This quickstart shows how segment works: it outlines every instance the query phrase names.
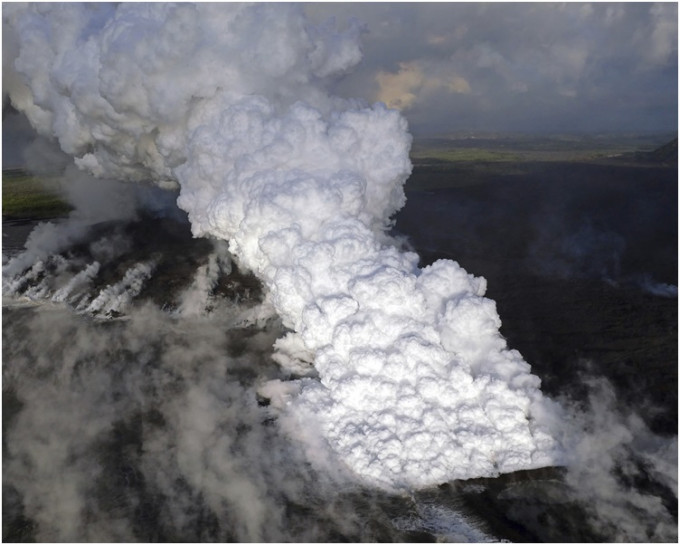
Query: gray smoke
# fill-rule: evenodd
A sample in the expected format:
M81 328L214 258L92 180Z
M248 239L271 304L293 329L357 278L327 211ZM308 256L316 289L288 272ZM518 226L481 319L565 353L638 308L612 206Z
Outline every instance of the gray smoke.
M570 488L570 497L583 505L589 523L609 540L628 542L675 542L678 537L677 504L678 468L677 436L665 437L652 433L639 415L630 408L622 407L611 385L605 378L583 378L589 392L585 406L564 402L571 405L568 432L572 459L567 464L568 470L565 481Z

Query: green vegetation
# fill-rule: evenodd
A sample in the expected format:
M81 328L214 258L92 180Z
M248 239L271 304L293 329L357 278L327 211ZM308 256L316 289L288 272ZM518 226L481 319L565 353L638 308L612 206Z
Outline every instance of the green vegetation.
M20 217L45 218L61 216L66 214L73 208L58 195L58 179L40 179L19 169L2 171L2 211L3 217Z
M674 135L656 135L652 136L636 135L557 135L545 136L502 134L457 134L434 138L415 138L410 156L415 163L430 164L437 162L463 163L562 162L590 162L627 161L638 162L671 139L678 138ZM670 153L677 150L677 143Z
M432 159L440 161L463 162L507 162L520 160L520 156L515 153L479 148L459 148L449 149L445 148L443 149L425 149L415 150L411 155L413 159Z
M549 179L562 169L578 164L595 168L663 168L677 166L677 137L673 134L670 143L667 135L649 136L624 135L580 136L559 135L548 137L491 134L487 135L457 135L435 138L415 138L410 156L415 168L406 183L406 190L434 190L442 188L463 187L492 182L502 183L518 177L524 178Z

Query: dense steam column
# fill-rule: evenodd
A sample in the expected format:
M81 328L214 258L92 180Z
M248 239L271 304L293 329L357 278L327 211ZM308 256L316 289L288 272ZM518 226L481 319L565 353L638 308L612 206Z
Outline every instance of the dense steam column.
M385 234L393 214L406 203L402 187L411 170L409 155L411 139L401 114L378 104L372 107L330 96L323 90L328 77L348 69L360 60L356 27L342 33L309 25L299 7L278 5L121 5L114 7L68 5L4 6L7 50L16 53L10 75L10 98L42 134L54 136L80 167L102 177L179 182L179 206L188 212L194 235L228 239L231 251L261 279L290 334L278 344L281 353L309 355L321 380L304 379L286 411L302 424L318 430L336 457L361 478L382 487L420 487L458 478L478 477L558 463L560 449L548 430L555 411L539 390L540 382L517 352L508 349L498 330L500 322L493 302L484 298L485 280L469 275L454 261L440 261L420 271L416 254L400 252Z

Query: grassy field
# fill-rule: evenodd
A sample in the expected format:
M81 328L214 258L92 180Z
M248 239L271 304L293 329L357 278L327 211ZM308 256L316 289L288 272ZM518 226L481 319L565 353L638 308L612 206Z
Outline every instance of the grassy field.
M42 180L19 169L12 170L3 170L2 179L2 217L24 218L28 217L35 218L45 218L62 216L68 213L72 208L58 195L58 179L48 179Z
M498 150L493 150L481 148L425 148L415 149L411 154L412 160L420 160L433 159L438 161L455 162L508 162L517 161L522 159L521 155L517 153Z
M556 135L542 137L526 135L465 135L461 135L433 138L415 138L411 153L414 162L424 163L430 161L490 163L497 162L560 162L567 161L584 162L633 158L634 153L642 151L651 151L667 143L674 135L641 136L637 135L588 136Z
M619 169L623 167L646 168L664 166L677 166L677 139L668 142L675 135L637 136L559 136L541 137L521 135L489 135L483 136L453 135L448 137L428 138L415 138L412 146L411 157L414 167L413 173L406 183L406 190L428 190L472 186L482 183L507 181L519 177L542 177L549 179L570 165L590 165L594 167Z

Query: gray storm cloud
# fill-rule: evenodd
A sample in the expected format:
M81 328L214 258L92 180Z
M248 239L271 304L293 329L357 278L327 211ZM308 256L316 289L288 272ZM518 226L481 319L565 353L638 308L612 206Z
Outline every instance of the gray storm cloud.
M312 359L318 378L301 378L285 409L289 425L316 431L308 441L329 446L333 458L370 484L388 488L427 486L452 479L484 476L559 463L563 453L550 431L558 413L557 406L540 394L540 382L518 352L509 349L498 330L500 323L493 301L484 298L486 280L469 275L453 261L440 261L421 270L415 253L402 253L385 233L393 213L406 203L402 185L412 170L408 156L411 140L405 120L397 111L332 97L326 90L334 78L352 68L361 58L356 24L340 32L327 25L311 25L299 6L186 4L54 5L5 5L2 20L12 53L8 96L39 133L52 137L80 168L98 177L179 186L178 206L187 212L194 235L229 240L229 250L264 282L268 299L290 332L277 346L281 360L300 365L299 354ZM90 305L124 305L126 294L151 273L153 262L143 261ZM317 448L307 450L311 459L320 460Z
M364 96L389 101L404 111L415 134L420 135L466 130L546 132L604 131L675 131L677 127L677 5L673 3L531 3L440 3L423 6L415 3L333 4L310 4L306 9L314 19L334 15L342 22L352 15L366 22L368 30L364 37L365 62L338 85L338 91L347 96Z

